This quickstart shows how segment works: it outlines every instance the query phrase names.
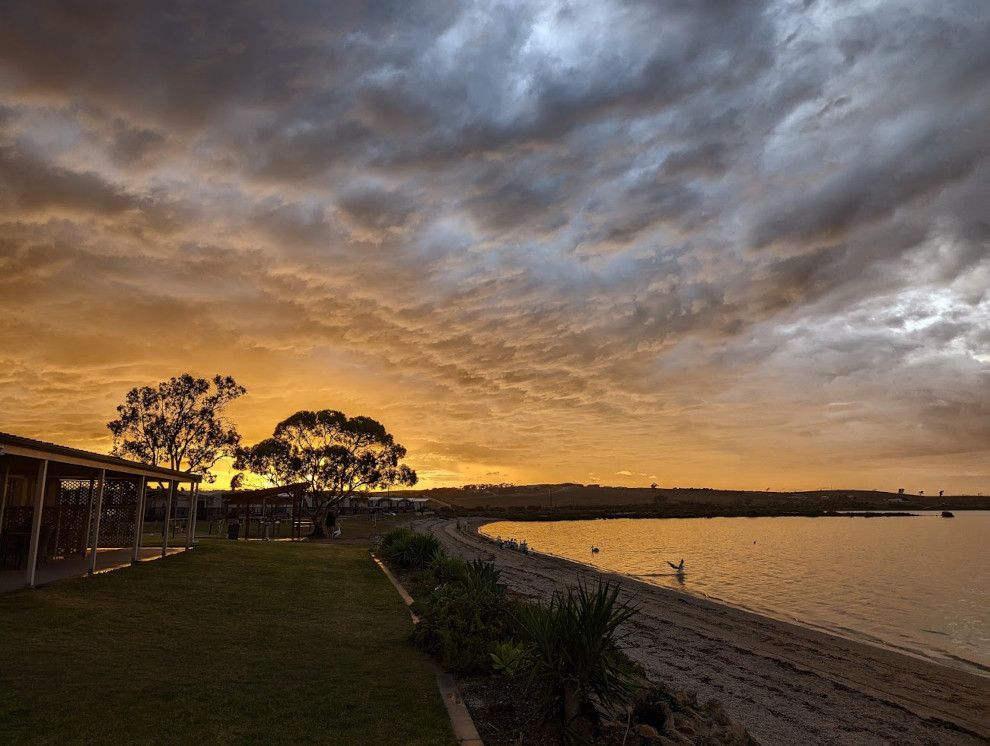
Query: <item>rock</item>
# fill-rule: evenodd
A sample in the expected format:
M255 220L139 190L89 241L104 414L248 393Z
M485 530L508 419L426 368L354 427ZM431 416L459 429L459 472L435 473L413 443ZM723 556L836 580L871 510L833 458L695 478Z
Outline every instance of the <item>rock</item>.
M650 740L655 740L659 741L661 737L657 730L652 726L640 723L635 725L631 728L632 732Z

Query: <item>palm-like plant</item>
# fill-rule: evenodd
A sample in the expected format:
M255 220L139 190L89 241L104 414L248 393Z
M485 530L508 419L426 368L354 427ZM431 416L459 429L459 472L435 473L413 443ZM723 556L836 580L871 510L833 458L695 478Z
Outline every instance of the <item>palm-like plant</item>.
M588 740L591 720L599 715L595 701L607 710L626 698L633 686L633 680L619 648L621 637L619 627L638 611L627 602L618 602L619 586L600 582L592 589L581 583L577 588L554 593L549 606L527 605L517 614L517 621L531 660L530 685L536 684L542 693L547 714L562 711L564 739L570 742L582 742Z

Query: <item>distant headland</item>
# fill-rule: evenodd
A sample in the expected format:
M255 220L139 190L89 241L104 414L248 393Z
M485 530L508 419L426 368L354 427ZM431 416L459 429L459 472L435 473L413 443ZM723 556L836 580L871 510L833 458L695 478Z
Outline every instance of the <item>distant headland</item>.
M435 507L460 515L495 515L506 518L540 520L622 517L692 517L823 516L838 513L877 513L902 515L917 511L990 510L990 496L945 496L897 493L872 490L838 489L789 492L726 490L705 488L655 487L633 488L565 483L526 485L472 485L424 490L392 490L392 495L429 498Z

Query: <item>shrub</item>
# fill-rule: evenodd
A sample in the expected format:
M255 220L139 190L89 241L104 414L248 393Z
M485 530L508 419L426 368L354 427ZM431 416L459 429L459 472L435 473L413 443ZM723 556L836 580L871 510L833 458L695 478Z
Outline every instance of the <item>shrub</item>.
M422 614L413 634L414 641L437 659L444 668L456 673L486 673L491 671L491 655L510 634L513 602L503 595L499 596L485 593L457 592L448 587L433 599Z
M414 632L414 640L438 659L443 666L457 673L480 673L491 671L491 655L510 634L512 623L512 611L516 604L507 598L504 586L499 583L500 572L491 564L478 560L468 563L453 561L443 558L435 561L432 567L439 584L421 615L419 624Z
M449 557L444 554L441 554L434 557L433 561L429 564L429 569L435 579L437 584L463 583L468 573L468 565L464 561L457 558Z
M382 539L379 550L386 561L392 563L401 568L427 568L438 557L442 557L444 553L441 544L437 538L429 534L419 534L406 530L401 534L396 534L397 529L389 532Z
M536 685L542 694L545 711L548 717L561 716L565 741L587 741L590 735L590 725L601 717L595 702L609 710L618 702L626 701L634 683L634 671L618 645L621 637L617 628L637 612L626 602L618 603L619 587L605 582L591 589L582 584L563 593L555 591L549 606L529 604L522 607L516 617L518 628L531 662L529 685Z
M410 529L403 527L398 527L388 530L381 538L378 547L379 552L384 556L389 552L392 546L402 541L405 541L414 534Z

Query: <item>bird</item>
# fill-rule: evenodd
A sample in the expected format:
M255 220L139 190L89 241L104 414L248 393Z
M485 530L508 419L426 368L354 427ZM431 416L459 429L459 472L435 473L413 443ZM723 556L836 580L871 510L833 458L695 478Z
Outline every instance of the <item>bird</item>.
M592 545L591 548L591 552L593 553L597 553L599 552L599 548Z
M679 573L684 573L684 559L682 558L679 565L675 565L674 563L668 561L667 564Z

